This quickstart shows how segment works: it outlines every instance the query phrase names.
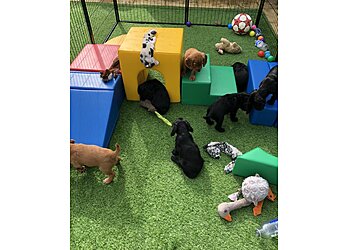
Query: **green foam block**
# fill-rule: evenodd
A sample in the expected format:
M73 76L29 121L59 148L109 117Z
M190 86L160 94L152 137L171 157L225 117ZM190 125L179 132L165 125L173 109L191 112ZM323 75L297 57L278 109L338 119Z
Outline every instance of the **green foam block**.
M211 77L212 79L210 91L210 95L213 96L220 97L226 94L237 93L237 90L236 83L232 67L226 66L211 66Z
M269 184L278 185L278 158L268 153L261 149L258 147L242 155L237 157L235 165L232 171L233 174L245 177L251 176L257 173L269 182Z

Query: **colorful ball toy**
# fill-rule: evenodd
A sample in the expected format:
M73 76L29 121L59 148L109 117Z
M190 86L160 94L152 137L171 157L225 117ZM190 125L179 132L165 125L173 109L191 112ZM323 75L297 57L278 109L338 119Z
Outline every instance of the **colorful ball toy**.
M259 58L260 57L264 57L264 51L260 50L258 53Z
M270 62L276 61L275 60L275 58L271 55L266 59Z
M258 39L258 40L262 40L263 42L264 38L263 36L259 36Z
M270 55L271 57L270 51L265 51L264 56L267 60Z
M233 27L231 23L227 25L228 29L232 29L232 27Z
M255 33L252 29L252 32L251 30L249 34L251 37L255 36Z
M254 30L256 29L256 25L252 25L251 29Z
M252 19L248 14L244 13L239 13L241 14L237 14L232 21L232 28L235 33L239 35L243 35L248 33L251 28L252 24Z
M187 21L186 24L186 26L190 27L192 24L190 21Z

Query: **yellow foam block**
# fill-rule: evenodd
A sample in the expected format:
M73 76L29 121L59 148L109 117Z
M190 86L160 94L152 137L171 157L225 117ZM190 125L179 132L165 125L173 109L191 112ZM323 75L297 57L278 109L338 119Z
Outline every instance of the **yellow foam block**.
M169 94L171 102L180 102L180 83L181 65L183 42L183 28L163 28L141 27L132 27L129 31L118 51L124 86L127 100L138 101L139 97L137 90L138 85L147 79L148 70L140 60L140 54L142 46L143 35L152 29L157 30L154 57L160 64L151 68L151 69L159 71L163 76L165 82L165 86Z
M117 45L121 45L125 39L126 35L127 34L123 34L123 35L118 36L111 39L106 42L105 44Z

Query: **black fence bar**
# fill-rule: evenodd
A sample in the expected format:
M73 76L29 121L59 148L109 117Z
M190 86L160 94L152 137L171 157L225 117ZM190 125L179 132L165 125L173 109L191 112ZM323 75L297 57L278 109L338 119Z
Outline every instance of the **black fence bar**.
M258 26L259 26L260 19L262 14L265 2L265 0L260 0L260 4L259 7L258 12L255 23L257 27Z
M115 15L116 19L116 23L119 23L120 22L120 18L119 13L117 0L113 0Z
M185 0L185 18L184 23L185 25L188 21L189 9L189 0Z
M90 21L88 12L85 0L81 0L82 8L84 13L85 19L87 26L90 38L92 44L95 44L95 41L93 33L92 28Z

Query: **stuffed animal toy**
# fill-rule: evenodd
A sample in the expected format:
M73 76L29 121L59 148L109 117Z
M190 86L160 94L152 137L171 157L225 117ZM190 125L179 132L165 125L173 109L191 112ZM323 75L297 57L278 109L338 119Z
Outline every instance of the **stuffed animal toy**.
M236 42L231 42L225 38L221 38L220 43L216 43L215 46L215 47L219 54L224 54L224 52L235 54L241 53L242 49Z
M224 202L218 205L218 212L220 217L228 221L232 221L232 218L230 214L231 211L247 206L253 203L255 207L253 208L253 212L254 216L260 215L263 202L265 198L267 198L272 201L274 201L276 197L272 192L267 181L263 178L257 174L254 176L250 176L245 179L242 184L242 188L237 192L229 196L233 202ZM243 197L242 199L237 199L241 193Z

